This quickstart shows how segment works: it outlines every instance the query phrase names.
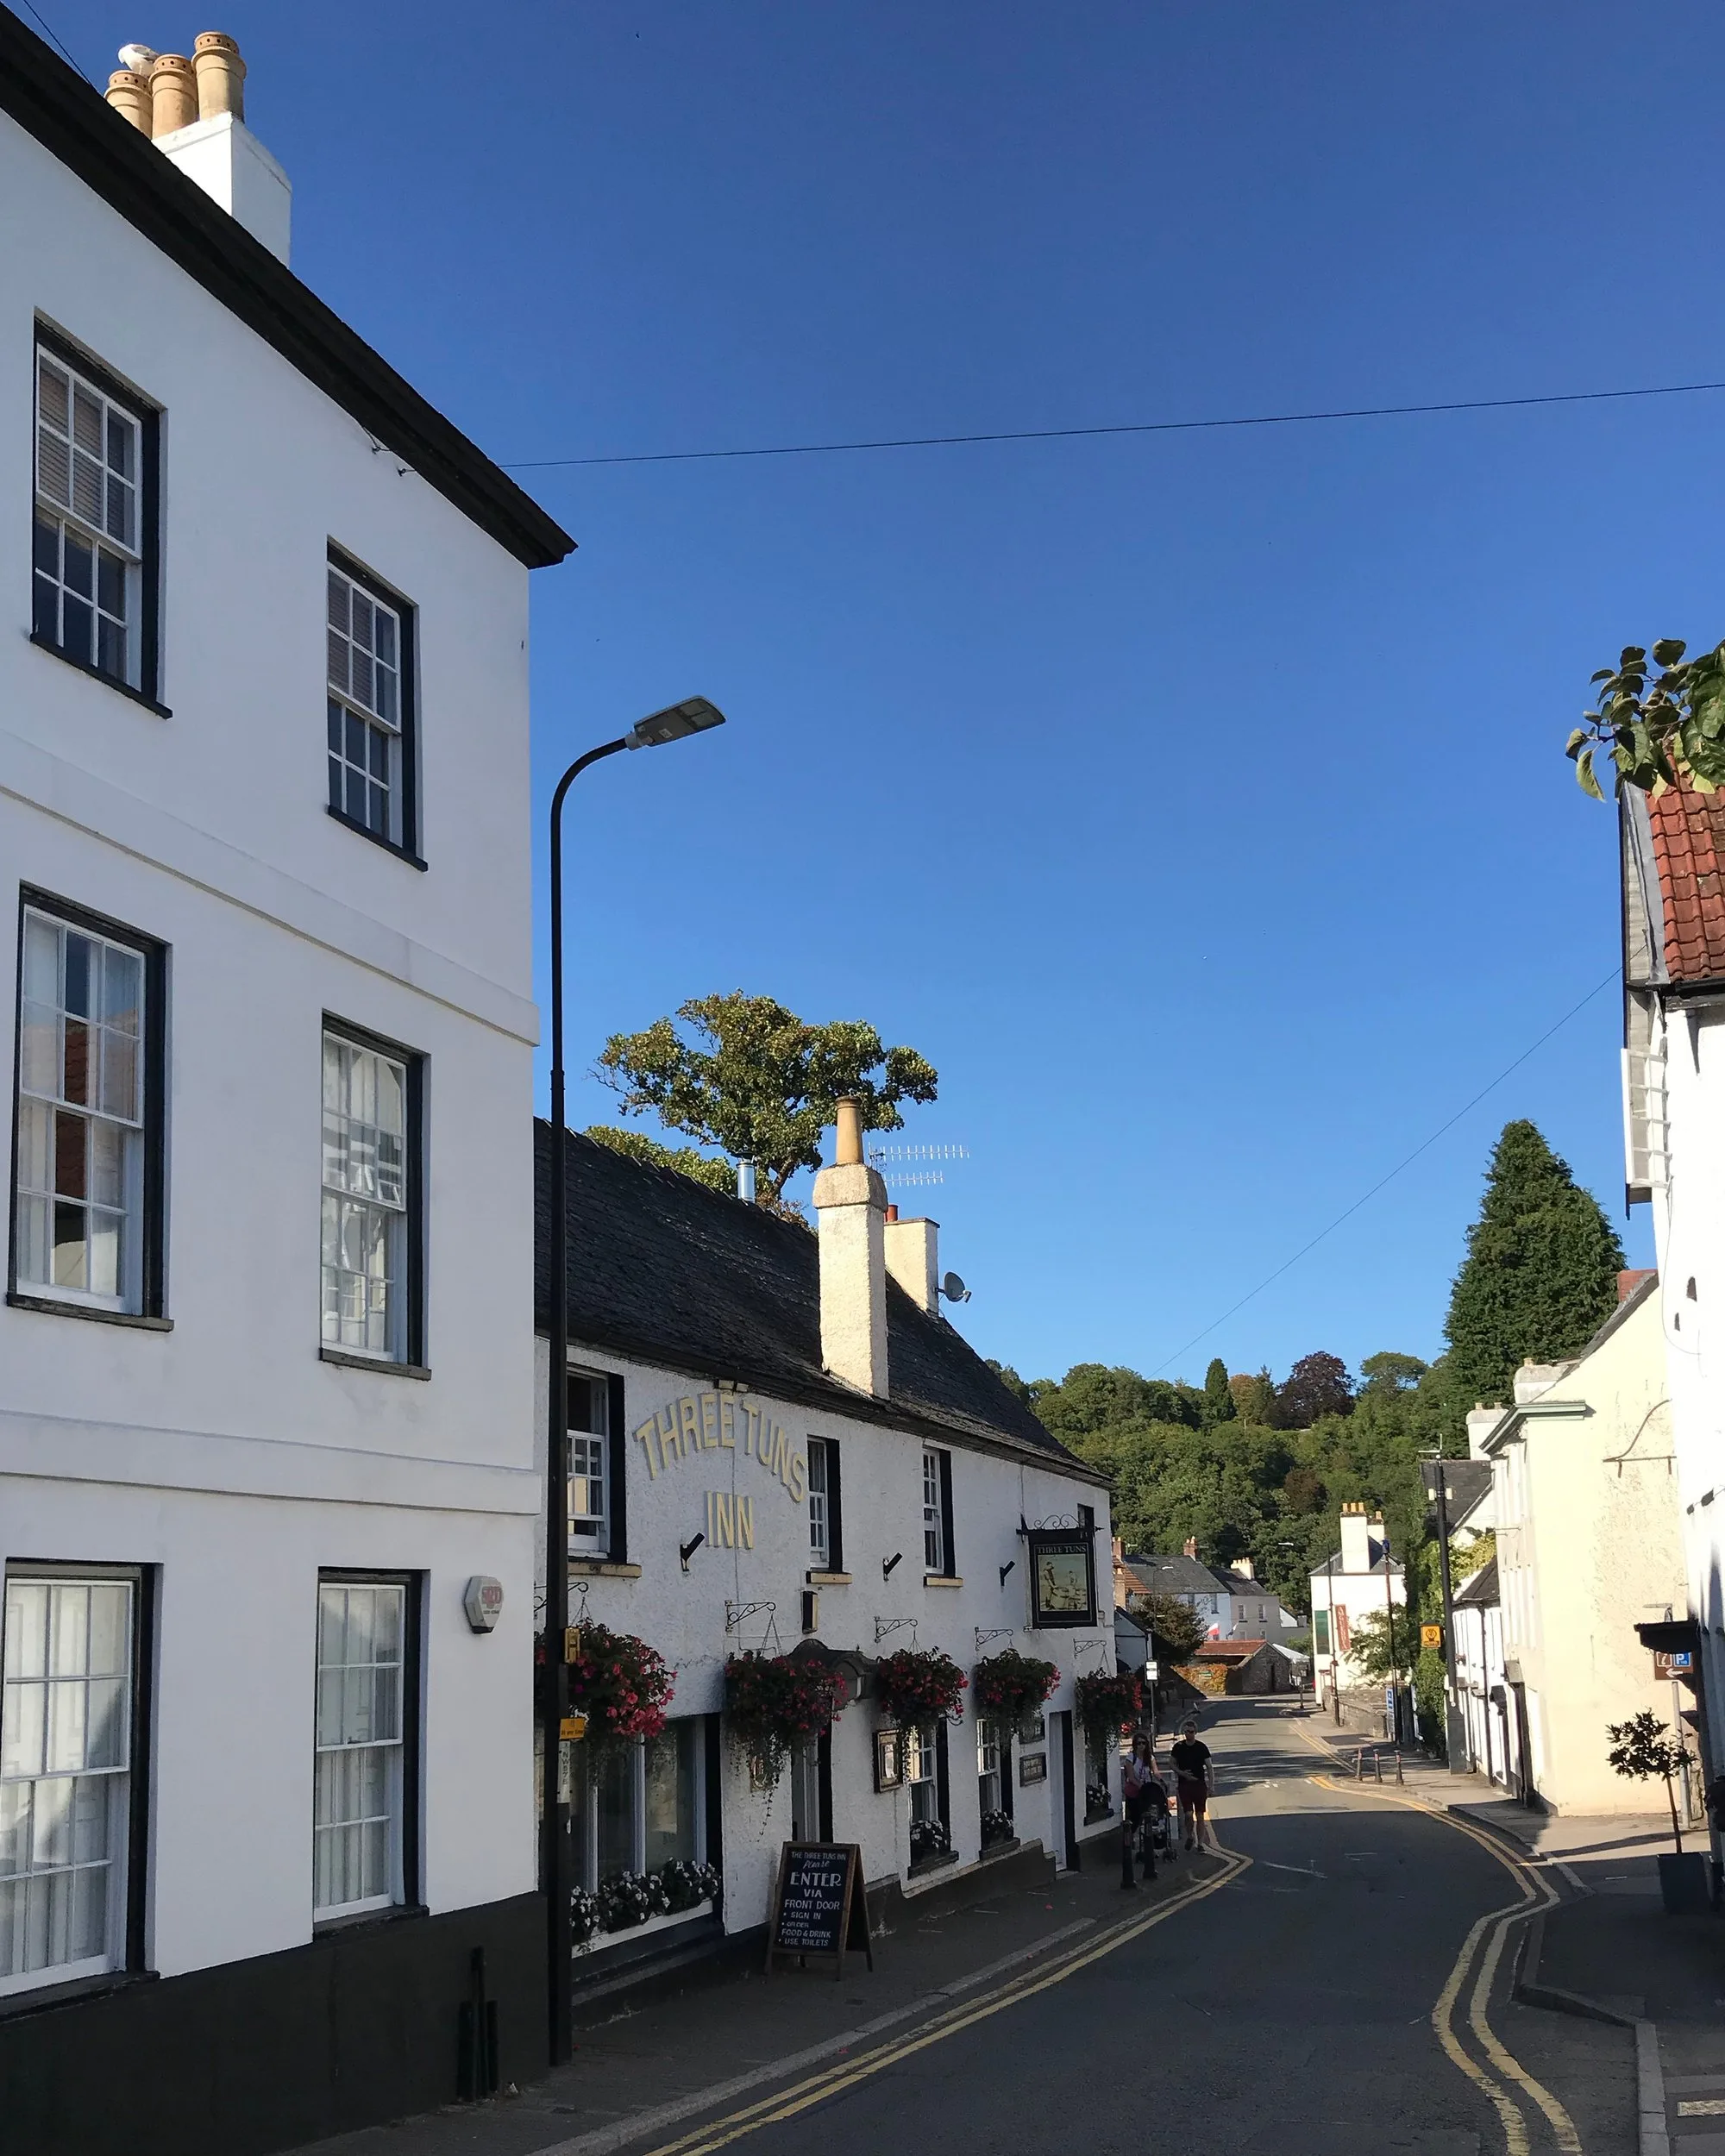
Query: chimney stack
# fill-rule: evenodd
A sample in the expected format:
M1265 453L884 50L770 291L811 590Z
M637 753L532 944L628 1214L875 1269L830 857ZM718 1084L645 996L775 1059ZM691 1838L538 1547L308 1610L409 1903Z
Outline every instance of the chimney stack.
M1345 1502L1340 1509L1341 1570L1346 1574L1370 1574L1372 1566L1371 1526L1364 1502Z
M1198 1544L1195 1537L1189 1537L1182 1546L1182 1552L1187 1557L1195 1560L1198 1557Z
M121 49L122 69L110 78L106 100L285 265L290 255L292 187L281 167L243 122L246 65L234 40L223 33L204 32L196 38L192 56L155 53L147 47L131 45Z
M932 1313L938 1311L938 1222L925 1217L900 1221L895 1206L888 1206L886 1217L885 1257L888 1272L922 1309Z
M817 1218L822 1362L828 1373L860 1391L884 1399L888 1390L886 1300L886 1192L881 1177L863 1162L861 1103L849 1097L838 1101L834 1163L817 1175L812 1198Z

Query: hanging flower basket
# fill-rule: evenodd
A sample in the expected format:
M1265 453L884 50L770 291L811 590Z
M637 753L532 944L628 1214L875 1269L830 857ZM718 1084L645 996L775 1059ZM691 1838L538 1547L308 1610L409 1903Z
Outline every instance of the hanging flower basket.
M725 1670L725 1715L730 1735L747 1753L752 1788L765 1790L775 1786L792 1748L799 1742L822 1733L850 1697L843 1675L811 1660L750 1653L728 1660Z
M945 1718L956 1723L963 1720L963 1695L969 1683L956 1662L940 1651L910 1649L883 1658L876 1665L873 1682L886 1716L903 1726L923 1724Z
M1041 1708L1058 1684L1060 1672L1057 1664L1008 1649L979 1662L973 1671L976 1711L1011 1731Z
M666 1709L674 1694L674 1675L656 1650L634 1635L613 1633L599 1624L589 1623L581 1627L581 1651L568 1671L570 1710L586 1717L586 1743L599 1750L635 1739L658 1736L666 1726Z
M1143 1679L1136 1674L1098 1672L1079 1677L1075 1688L1078 1716L1087 1738L1095 1747L1101 1749L1109 1738L1140 1721L1145 1707Z

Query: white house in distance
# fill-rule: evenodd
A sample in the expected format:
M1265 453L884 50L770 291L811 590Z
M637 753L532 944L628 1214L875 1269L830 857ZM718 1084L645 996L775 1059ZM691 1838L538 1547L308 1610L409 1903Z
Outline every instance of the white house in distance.
M1251 1559L1242 1557L1227 1568L1210 1566L1198 1557L1196 1539L1189 1538L1181 1553L1172 1556L1115 1551L1116 1600L1129 1609L1139 1606L1149 1593L1165 1595L1187 1605L1204 1624L1208 1638L1218 1640L1264 1640L1279 1645L1301 1627L1300 1620L1285 1608L1273 1589L1255 1577Z
M298 2143L455 2096L458 2017L482 1950L507 2073L525 2078L545 2056L543 1911L536 1887L530 1649L538 1485L532 1462L532 1058L526 632L529 571L566 555L569 538L291 273L285 185L242 119L242 62L225 37L116 78L109 103L3 7L0 15L0 1061L12 1086L7 1292L0 1314L0 1560L4 1574L0 1821L0 2073L8 2156L164 2148L210 2152Z
M1363 1502L1345 1502L1339 1509L1340 1545L1327 1564L1310 1574L1314 1682L1331 1713L1349 1717L1369 1729L1382 1725L1384 1714L1384 1686L1370 1683L1349 1653L1352 1628L1363 1617L1386 1614L1396 1621L1407 1601L1402 1560L1391 1552L1381 1514L1369 1514Z
M1725 1772L1725 1333L1714 1312L1725 1295L1725 796L1671 788L1656 800L1627 787L1619 807L1623 888L1625 1036L1623 1062L1627 1200L1650 1205L1660 1285L1658 1296L1687 1583L1685 1608L1637 1624L1643 1647L1672 1657L1694 1695L1706 1782ZM1713 1854L1725 1856L1716 1829Z
M871 1912L879 1924L1077 1863L1097 1834L1116 1863L1118 1822L1090 1793L1119 1790L1114 1745L1088 1761L1074 1714L1076 1677L1114 1670L1112 1601L1095 1576L1110 1545L1106 1482L1065 1451L940 1313L933 1221L889 1219L881 1177L862 1162L860 1132L842 1106L837 1161L814 1184L817 1232L573 1134L568 1138L571 1618L640 1638L675 1669L667 1730L592 1768L581 1743L568 1747L576 1877L589 1890L680 1858L716 1870L723 1900L597 1936L578 1955L577 1990L644 1954L758 1945L782 1843L804 1838L860 1844ZM727 1658L761 1651L837 1660L862 1691L769 1791L756 1789L723 1716ZM1027 1735L989 1725L967 1694L961 1720L907 1727L888 1739L869 1672L900 1648L941 1649L964 1670L1011 1646L1057 1665L1060 1682ZM546 1329L549 1232L541 1235L540 1330ZM543 1206L550 1131L540 1125Z
M1523 1797L1553 1811L1586 1814L1647 1810L1647 1789L1614 1774L1607 1761L1606 1727L1647 1708L1670 1718L1670 1683L1660 1684L1634 1627L1682 1607L1683 1568L1657 1276L1624 1275L1625 1298L1579 1356L1560 1364L1521 1366L1508 1409L1475 1411L1469 1418L1471 1450L1493 1464L1502 1675L1487 1670L1487 1699L1502 1685L1496 1764Z

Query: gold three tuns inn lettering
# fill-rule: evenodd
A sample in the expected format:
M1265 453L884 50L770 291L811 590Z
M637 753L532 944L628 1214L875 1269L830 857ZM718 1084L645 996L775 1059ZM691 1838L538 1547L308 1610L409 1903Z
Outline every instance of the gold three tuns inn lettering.
M637 1426L632 1435L642 1446L650 1479L690 1456L726 1451L753 1460L762 1472L775 1480L793 1504L800 1507L806 1497L806 1458L767 1409L745 1395L708 1392L679 1397ZM708 1489L706 1495L706 1530L710 1546L753 1549L755 1536L754 1494Z

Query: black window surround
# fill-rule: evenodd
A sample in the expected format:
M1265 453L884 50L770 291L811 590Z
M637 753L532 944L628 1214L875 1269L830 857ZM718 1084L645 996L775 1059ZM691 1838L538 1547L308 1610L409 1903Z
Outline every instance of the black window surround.
M829 1576L841 1574L845 1570L844 1551L841 1446L837 1439L812 1436L811 1441L823 1445L826 1477L827 1553L825 1572Z
M29 640L34 645L166 719L172 713L160 700L161 555L160 407L112 372L88 350L39 317L35 323L35 347L72 368L138 420L141 436L139 507L140 665L135 685L80 658L53 639L32 631ZM35 496L34 363L33 359L31 462L33 516Z
M153 1745L154 1678L156 1659L158 1567L9 1557L0 1570L0 1585L6 1577L122 1581L132 1584L132 1694L129 1708L124 1944L122 1965L110 1972L9 1994L0 2003L0 2014L8 2016L66 1999L106 1991L147 1975L147 1962L151 1852L149 1836L154 1770Z
M953 1507L951 1452L942 1447L937 1451L940 1482L943 1549L944 1558L943 1571L946 1578L958 1577Z
M326 812L334 820L423 873L430 866L420 852L418 683L418 611L414 603L330 540L327 548L327 563L398 616L400 631L399 725L400 839L377 832L361 818L326 799Z
M333 1034L359 1048L392 1057L404 1065L407 1081L405 1156L406 1191L405 1249L405 1318L403 1353L399 1357L360 1355L319 1341L320 1359L342 1367L429 1379L430 1373L426 1353L425 1301L427 1216L426 1137L423 1109L426 1056L422 1052L326 1010L322 1019L321 1035Z
M345 1929L424 1916L421 1814L423 1783L423 1617L429 1575L422 1571L371 1570L320 1567L317 1585L395 1586L403 1589L402 1752L401 1900L390 1908L317 1919L313 1928L314 1939Z
M620 1375L610 1374L607 1377L607 1449L606 1465L609 1506L609 1533L608 1562L619 1564L628 1563L628 1528L627 1508L628 1470L624 1379Z
M60 1316L153 1331L172 1330L166 1311L166 1193L165 1173L166 985L167 949L160 941L67 899L28 885L20 887L16 950L15 1050L12 1100L6 1300L9 1306ZM48 1288L19 1289L17 1263L20 1106L22 1070L23 930L27 910L48 914L72 928L128 945L144 961L143 1162L139 1248L141 1271L140 1309L134 1313L62 1300Z

